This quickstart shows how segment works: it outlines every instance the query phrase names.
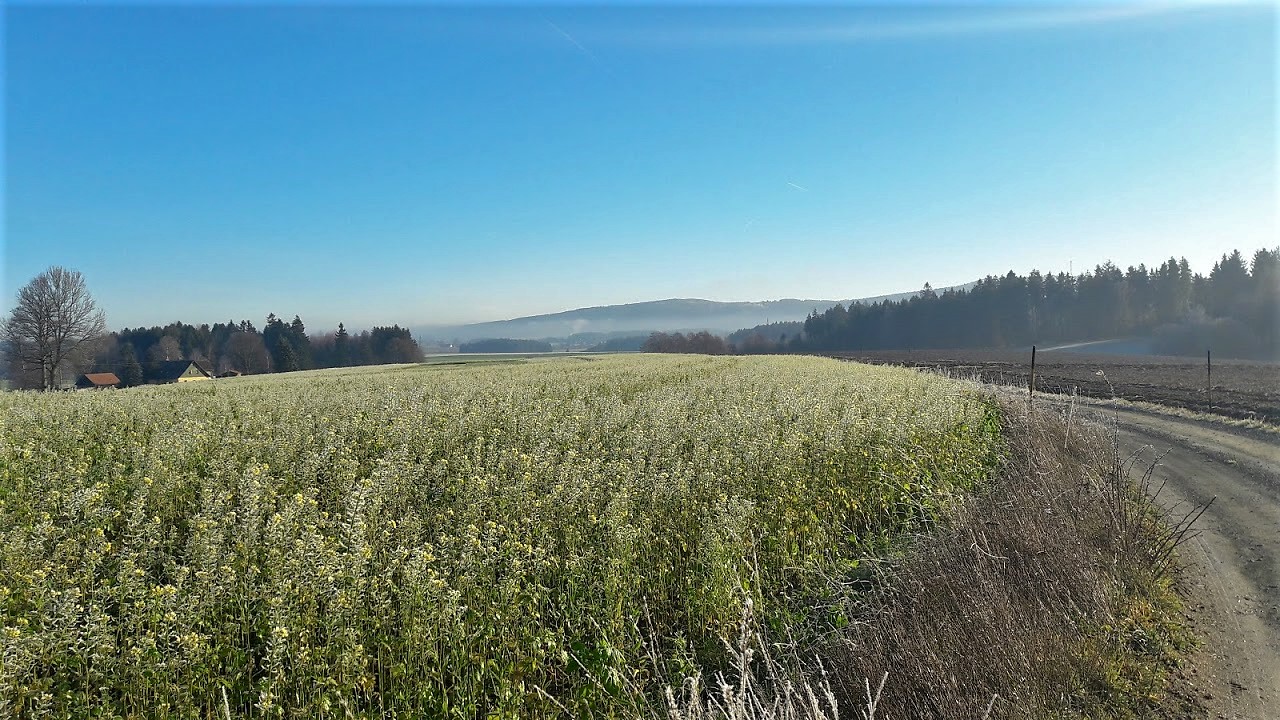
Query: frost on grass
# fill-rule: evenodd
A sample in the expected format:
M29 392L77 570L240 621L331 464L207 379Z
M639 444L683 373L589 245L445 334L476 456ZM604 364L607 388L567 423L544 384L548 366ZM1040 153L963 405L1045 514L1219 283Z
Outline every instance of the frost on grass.
M3 394L0 406L0 715L157 717L609 714L662 711L666 684L734 663L722 638L735 636L748 601L760 626L780 635L807 638L841 625L841 580L858 574L857 561L927 523L951 498L989 476L997 440L990 406L951 381L905 371L810 358L712 358L640 356L474 367L467 366L317 373L85 394Z

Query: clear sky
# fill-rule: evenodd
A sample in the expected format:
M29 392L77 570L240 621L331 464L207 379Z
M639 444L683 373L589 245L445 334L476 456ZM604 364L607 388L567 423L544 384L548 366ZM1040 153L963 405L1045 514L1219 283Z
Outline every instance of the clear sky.
M737 300L859 297L963 282L1005 271L1084 269L1109 258L1122 266L1184 255L1203 273L1223 251L1277 245L1277 10L1268 4L1018 4L831 7L756 4L733 7L518 5L465 8L402 3L376 6L291 3L256 9L240 3L42 6L10 2L4 10L4 298L50 264L80 269L115 327L301 314L312 330L397 322L412 325L498 319L585 306L677 297Z

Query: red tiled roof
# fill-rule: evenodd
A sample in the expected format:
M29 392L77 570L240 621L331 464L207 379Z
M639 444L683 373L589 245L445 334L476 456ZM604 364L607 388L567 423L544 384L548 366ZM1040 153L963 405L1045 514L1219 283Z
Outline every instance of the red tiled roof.
M90 383L97 386L106 385L118 385L121 381L114 373L108 372L103 373L88 373L84 375L85 379Z

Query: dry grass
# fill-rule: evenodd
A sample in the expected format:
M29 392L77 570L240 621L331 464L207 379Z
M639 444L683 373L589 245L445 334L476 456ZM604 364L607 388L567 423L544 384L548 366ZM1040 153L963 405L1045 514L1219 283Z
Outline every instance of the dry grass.
M1029 414L1025 404L1006 402L1004 434L1009 444L1005 469L999 481L957 511L948 525L920 538L894 560L876 564L850 612L855 622L825 642L811 660L786 643L770 643L744 621L734 671L715 678L701 695L701 678L669 694L670 718L830 718L1143 717L1159 714L1167 671L1191 641L1176 623L1178 600L1169 588L1174 548L1187 537L1187 518L1161 519L1150 499L1149 474L1130 466L1104 428L1075 424L1068 433L1067 420L1050 410Z

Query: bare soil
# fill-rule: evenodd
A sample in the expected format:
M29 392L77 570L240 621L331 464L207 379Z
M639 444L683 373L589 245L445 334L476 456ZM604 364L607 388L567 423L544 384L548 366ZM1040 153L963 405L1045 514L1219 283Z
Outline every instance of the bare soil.
M1056 351L1037 353L1035 375L1036 392L1070 394L1103 399L1118 398L1271 423L1280 423L1280 363L1214 359L1211 391L1205 360L1182 357L1093 355ZM1007 350L920 350L832 353L832 357L876 364L891 364L933 369L993 384L1028 387L1030 375L1030 352Z

